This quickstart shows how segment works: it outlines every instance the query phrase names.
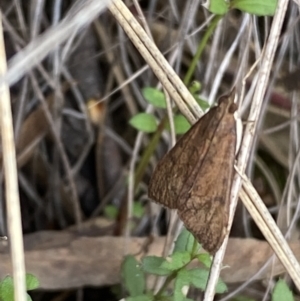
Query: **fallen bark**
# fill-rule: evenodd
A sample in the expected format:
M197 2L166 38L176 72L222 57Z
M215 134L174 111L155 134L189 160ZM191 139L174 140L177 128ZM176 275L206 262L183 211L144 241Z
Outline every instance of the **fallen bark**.
M161 237L154 238L152 242L147 246L148 238L141 238L133 237L126 244L124 238L120 237L106 236L80 236L74 232L70 231L63 231L59 232L51 231L44 231L25 236L25 248L26 268L27 272L36 275L40 281L40 288L50 290L68 289L86 286L101 286L119 283L120 279L120 267L125 253L130 254L135 254L139 258L146 255L155 255L160 256L162 252L165 238ZM267 242L251 239L240 239L232 238L230 240L224 260L224 265L229 266L222 270L221 275L222 279L227 283L235 283L245 281L257 272L273 253ZM10 256L8 246L0 245L0 280L6 275L11 273ZM298 260L300 260L300 246L298 242L293 242L290 245ZM282 265L277 260L272 275L277 275L285 271ZM259 275L258 279L263 279L270 273L271 267L269 267L263 273Z

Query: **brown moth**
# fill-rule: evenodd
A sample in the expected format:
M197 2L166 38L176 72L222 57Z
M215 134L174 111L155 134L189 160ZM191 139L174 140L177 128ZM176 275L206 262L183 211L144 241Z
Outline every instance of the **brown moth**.
M166 207L178 210L178 215L186 227L209 253L214 254L220 247L224 239L228 222L230 195L234 169L236 142L236 123L234 115L236 108L234 98L235 90L228 95L220 97L218 106L212 108L192 126L188 132L181 137L176 144L161 160L156 167L150 181L148 192L150 198Z

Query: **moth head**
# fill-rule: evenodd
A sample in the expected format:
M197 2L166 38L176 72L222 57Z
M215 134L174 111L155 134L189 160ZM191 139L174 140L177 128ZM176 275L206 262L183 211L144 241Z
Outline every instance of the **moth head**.
M228 108L228 112L233 114L234 113L236 112L237 108L238 108L236 103L231 103Z
M218 105L222 107L226 107L227 109L226 111L232 114L237 110L237 104L234 103L235 98L236 94L236 91L234 87L231 92L229 94L221 96L218 101Z

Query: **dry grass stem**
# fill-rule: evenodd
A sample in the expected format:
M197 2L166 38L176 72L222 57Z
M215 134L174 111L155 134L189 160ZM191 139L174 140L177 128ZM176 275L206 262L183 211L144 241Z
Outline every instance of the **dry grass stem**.
M197 120L194 116L198 116L202 114L202 111L186 87L175 72L168 63L164 57L151 40L124 4L118 0L114 0L109 7L111 12L135 45L139 52L144 58L170 95L176 103L181 111L192 124ZM190 111L186 103L189 104L193 114Z
M25 233L42 230L60 230L52 233L34 233L35 239L64 237L57 247L45 244L42 251L30 244L30 237L25 239L26 266L48 280L42 289L61 289L89 285L103 286L119 283L119 269L124 253L143 255L169 255L182 223L180 216L200 241L207 236L206 247L215 254L203 301L213 301L219 275L227 283L237 285L223 300L228 300L245 289L257 289L254 281L270 280L268 286L260 296L269 296L274 278L286 272L300 291L300 248L297 242L300 228L296 224L300 213L299 192L299 84L298 56L299 34L299 10L294 1L280 0L274 18L258 18L253 15L231 11L223 16L216 16L208 12L199 1L134 1L127 7L122 0L98 0L54 1L52 6L44 1L17 1L2 0L1 5L0 56L1 131L3 150L1 157L4 172L0 173L0 183L5 179L5 199L0 187L0 208L6 202L7 214L0 212L0 250L4 274L10 269L9 251L2 254L1 245L8 229L17 301L25 299L24 262L21 216ZM198 104L204 100L210 105L234 86L240 99L238 114L245 123L243 140L236 159L233 151L226 157L223 146L209 157L215 159L223 152L220 162L203 159L201 147L214 141L206 138L211 128L216 146L221 142L233 148L233 130L225 137L226 119L219 132L211 127L202 131L198 130L175 145L177 129L188 125L182 115L193 125L204 114ZM230 207L228 228L228 210L221 206L222 219L216 218L214 225L223 225L221 235L207 235L213 228L206 225L206 212L183 207L181 211L164 212L160 205L148 204L150 190L160 187L165 179L169 190L182 192L177 184L181 181L191 185L180 195L183 205L188 205L190 199L195 200L193 209L202 202L215 207L225 200ZM152 169L169 147L174 146L180 160L174 155L167 163L167 174L181 174L180 180L171 178L162 171L155 185L148 184ZM128 126L128 120L142 112L147 114L156 132L149 135ZM150 86L163 90L167 104L167 110L152 105L143 88ZM64 275L59 274L51 286L57 260L64 260L64 254L69 254L65 261L68 272ZM84 226L99 219L100 238L86 235L91 229ZM209 203L214 195L212 187L221 183L222 191L219 202ZM160 292L165 279L154 276L157 280L146 284ZM35 264L34 253L50 265L46 272L42 270L41 260ZM218 122L213 109L199 124L208 119ZM94 250L104 248L99 263L94 257ZM114 265L104 258L111 246ZM73 279L72 270L89 267L90 271L80 271ZM227 176L234 165L236 172L233 182ZM192 192L197 185L207 198ZM160 203L172 203L175 198L163 197ZM196 179L186 180L185 176L192 170ZM246 262L234 264L249 253ZM76 224L82 226L80 234L74 230ZM170 133L164 129L168 116ZM193 144L189 154L188 147L193 140L201 145ZM219 168L228 174L213 174ZM153 239L151 243L144 237L150 233ZM107 6L109 11L95 19ZM230 130L237 122L230 118ZM179 78L184 75L188 88ZM114 220L101 224L108 216ZM277 216L277 226L270 214ZM222 269L223 263L232 269ZM254 239L263 236L267 241ZM239 196L244 204L236 202ZM28 242L33 251L26 249ZM149 253L144 248L155 249ZM192 80L199 82L192 86ZM9 59L7 70L6 55ZM118 214L117 218L108 215Z
M12 117L10 96L8 84L3 81L0 85L0 108L1 136L3 156L3 163L5 175L6 201L7 215L10 246L11 246L11 252L14 281L15 291L14 297L16 301L26 301L25 276L24 248L23 243L21 217L18 183L17 168ZM6 57L2 24L2 15L0 11L0 77L4 76L7 72Z
M173 94L175 87L169 76L165 77L165 74L171 74L170 67L166 67L166 62L156 58L159 56L156 48L145 34L140 26L134 19L130 12L120 4L118 0L115 0L110 9L114 15L120 22L121 25L138 49L142 54L164 86L169 91L180 109L191 122L193 122L191 115L186 113L186 107L177 93ZM281 14L277 13L277 18L274 18L274 22L272 28L272 33L268 42L268 46L265 51L263 58L263 63L260 72L264 74L264 81L260 80L256 90L255 99L252 104L252 110L249 117L250 120L256 120L261 106L262 97L266 88L266 84L273 57L274 50L277 44L276 35L281 25L283 5L277 12L281 11ZM285 266L298 287L300 284L297 275L298 264L295 265L291 256L292 253L287 245L284 251L279 248L280 244L276 243L276 240L267 237L274 237L274 231L278 241L278 227L270 222L265 206L260 199L260 213L265 217L261 220L257 215L257 211L250 209L253 217L260 227L266 229L271 227L271 232L264 232L269 242L272 246L275 252ZM214 258L214 262L211 274L211 279L206 291L205 298L208 301L213 299L215 283L218 278L224 252L226 245L226 239L221 249ZM253 137L255 131L256 123L249 122L245 132L245 136L240 154L238 166L244 170L247 160ZM232 207L231 219L232 219L239 188L241 183L238 175L234 182L233 189L234 201ZM191 104L189 99L183 100L193 108L193 103ZM194 111L195 115L198 119L201 115ZM246 200L245 194L241 191L242 197ZM230 57L225 61L227 67ZM247 19L245 19L243 24L247 24ZM240 33L244 32L241 27ZM246 205L248 209L251 207ZM212 86L219 86L217 84ZM121 17L120 14L125 16Z
M247 164L255 133L258 123L257 123L260 111L262 107L263 98L266 90L273 61L275 52L277 48L280 33L288 2L287 0L279 0L275 15L272 24L269 37L262 58L258 76L260 80L257 82L250 113L248 119L249 121L246 126L237 165L239 171L244 172ZM220 274L222 260L224 256L228 240L226 238L222 246L214 258L213 266L205 294L204 301L213 301L215 288ZM238 174L236 174L232 187L232 194L231 209L228 228L229 231L231 228L238 199L238 196L241 185L241 180Z
M300 267L298 262L286 241L271 215L249 180L245 177L243 177L243 184L242 188L240 192L240 196L244 204L259 228L279 259L285 267L290 276L293 280L298 289L300 286Z

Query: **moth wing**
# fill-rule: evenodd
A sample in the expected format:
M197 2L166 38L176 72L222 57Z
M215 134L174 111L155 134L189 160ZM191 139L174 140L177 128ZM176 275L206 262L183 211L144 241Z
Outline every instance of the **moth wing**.
M201 199L197 199L197 196L195 196L189 200L184 207L178 210L178 214L180 218L183 222L188 231L192 233L205 250L206 250L213 255L219 248L221 244L226 233L226 227L227 219L223 211L222 205L216 199L213 203L210 198L202 197ZM208 206L207 205L208 203L212 203Z
M178 199L181 193L183 187L188 180L197 165L197 162L202 161L209 145L206 141L206 136L205 134L213 121L212 116L217 107L212 109L195 123L177 142L175 146L167 153L164 156L157 165L151 177L148 189L148 194L151 199L163 205L172 209L178 208Z
M199 161L191 176L190 181L181 192L179 199L178 213L188 230L193 233L197 240L202 244L203 248L211 253L215 253L219 248L225 236L228 220L229 207L231 187L234 170L233 168L235 159L236 135L236 131L235 120L233 114L226 114L221 122L217 126L210 144L203 160Z

